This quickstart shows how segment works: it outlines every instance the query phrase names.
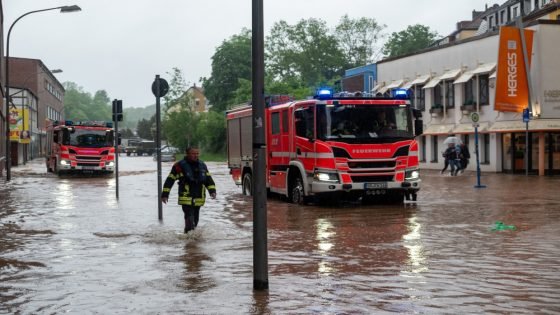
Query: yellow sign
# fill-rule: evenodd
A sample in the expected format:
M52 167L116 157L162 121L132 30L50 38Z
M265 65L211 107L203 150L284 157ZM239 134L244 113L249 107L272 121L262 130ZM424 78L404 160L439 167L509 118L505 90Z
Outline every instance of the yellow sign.
M10 134L9 136L11 141L17 142L25 144L30 144L29 117L29 110L27 109L15 108L11 107L9 112Z

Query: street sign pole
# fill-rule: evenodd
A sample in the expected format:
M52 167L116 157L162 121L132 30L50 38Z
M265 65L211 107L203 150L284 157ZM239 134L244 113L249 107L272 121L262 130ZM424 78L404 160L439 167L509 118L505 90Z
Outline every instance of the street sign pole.
M161 135L160 126L161 115L160 112L160 98L166 95L169 89L169 85L165 79L161 79L157 74L151 88L153 93L156 98L156 140L157 168L158 202L158 218L160 221L163 220L162 209L162 203L161 199L162 189L161 160L161 140L160 133Z
M472 113L471 114L471 118L473 125L475 133L475 150L476 162L477 184L473 187L476 188L486 188L486 185L482 185L480 182L481 172L480 168L479 149L479 143L478 145L479 139L478 131L480 116L478 112L474 112Z

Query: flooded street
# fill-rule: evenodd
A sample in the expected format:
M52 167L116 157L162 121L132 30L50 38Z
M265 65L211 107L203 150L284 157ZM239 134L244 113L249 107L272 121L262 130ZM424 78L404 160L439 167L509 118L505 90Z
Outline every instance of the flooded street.
M58 177L47 173L40 159L14 169L12 182L0 184L0 313L43 314L72 313L129 314L181 313L244 314L309 313L316 314L369 314L373 313L452 314L496 313L501 314L560 314L560 178L527 177L520 175L489 174L482 177L483 189L475 189L475 174L469 173L456 177L447 177L431 171L422 172L423 186L416 204L385 206L299 207L276 198L268 201L269 291L253 292L252 203L232 182L226 163L208 163L218 188L218 200L209 200L202 210L199 226L193 236L183 234L183 214L177 202L177 188L173 187L169 204L164 205L162 223L157 218L157 183L156 164L151 157L128 157L120 156L119 201L115 197L115 177ZM515 230L494 230L496 221L515 226ZM172 163L163 163L163 180L167 175Z

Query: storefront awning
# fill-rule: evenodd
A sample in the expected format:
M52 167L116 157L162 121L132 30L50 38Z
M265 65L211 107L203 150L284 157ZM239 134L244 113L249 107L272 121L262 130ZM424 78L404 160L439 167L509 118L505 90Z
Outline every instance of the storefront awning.
M460 69L452 69L454 70L449 70L444 73L440 78L442 80L453 80L455 79L461 74L462 70Z
M446 135L452 133L453 130L455 125L453 124L431 124L424 130L423 135L433 135L444 134Z
M455 134L469 134L474 133L474 128L472 123L467 123L465 124L460 124L456 125L452 132ZM478 132L487 132L489 126L489 122L481 122L480 124L479 122Z
M458 78L458 79L453 82L453 84L459 84L468 82L474 75L474 72L472 71L468 71L464 73Z
M422 75L404 85L403 88L408 89L409 89L415 85L422 85L429 81L431 77L430 73L425 75Z
M491 79L495 79L496 77L496 71L495 71L488 77Z
M387 89L399 88L404 82L404 80L400 79L402 80L397 80L393 81L388 85L387 85L386 89L389 90Z
M487 131L491 132L521 132L526 130L526 124L521 119L513 121L497 121L492 124ZM534 119L528 122L529 131L556 131L560 130L560 119Z
M441 77L437 76L439 77L432 78L426 85L424 85L423 89L427 89L432 88L438 85L441 80Z
M482 64L480 65L473 71L474 75L484 74L492 72L496 67L496 62L492 62L490 63Z
M384 84L384 82L383 82L381 83L380 83L374 86L372 90L371 89L371 93L376 93L378 89L379 90Z

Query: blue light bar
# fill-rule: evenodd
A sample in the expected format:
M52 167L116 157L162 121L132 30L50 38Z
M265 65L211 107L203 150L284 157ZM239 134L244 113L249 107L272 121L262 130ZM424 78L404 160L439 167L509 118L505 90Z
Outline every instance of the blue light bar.
M410 90L408 89L393 89L392 92L392 97L398 99L409 99L410 97L410 93L409 95Z
M315 98L321 99L325 99L332 98L334 93L333 89L329 87L322 87L318 89L317 89L315 94Z

